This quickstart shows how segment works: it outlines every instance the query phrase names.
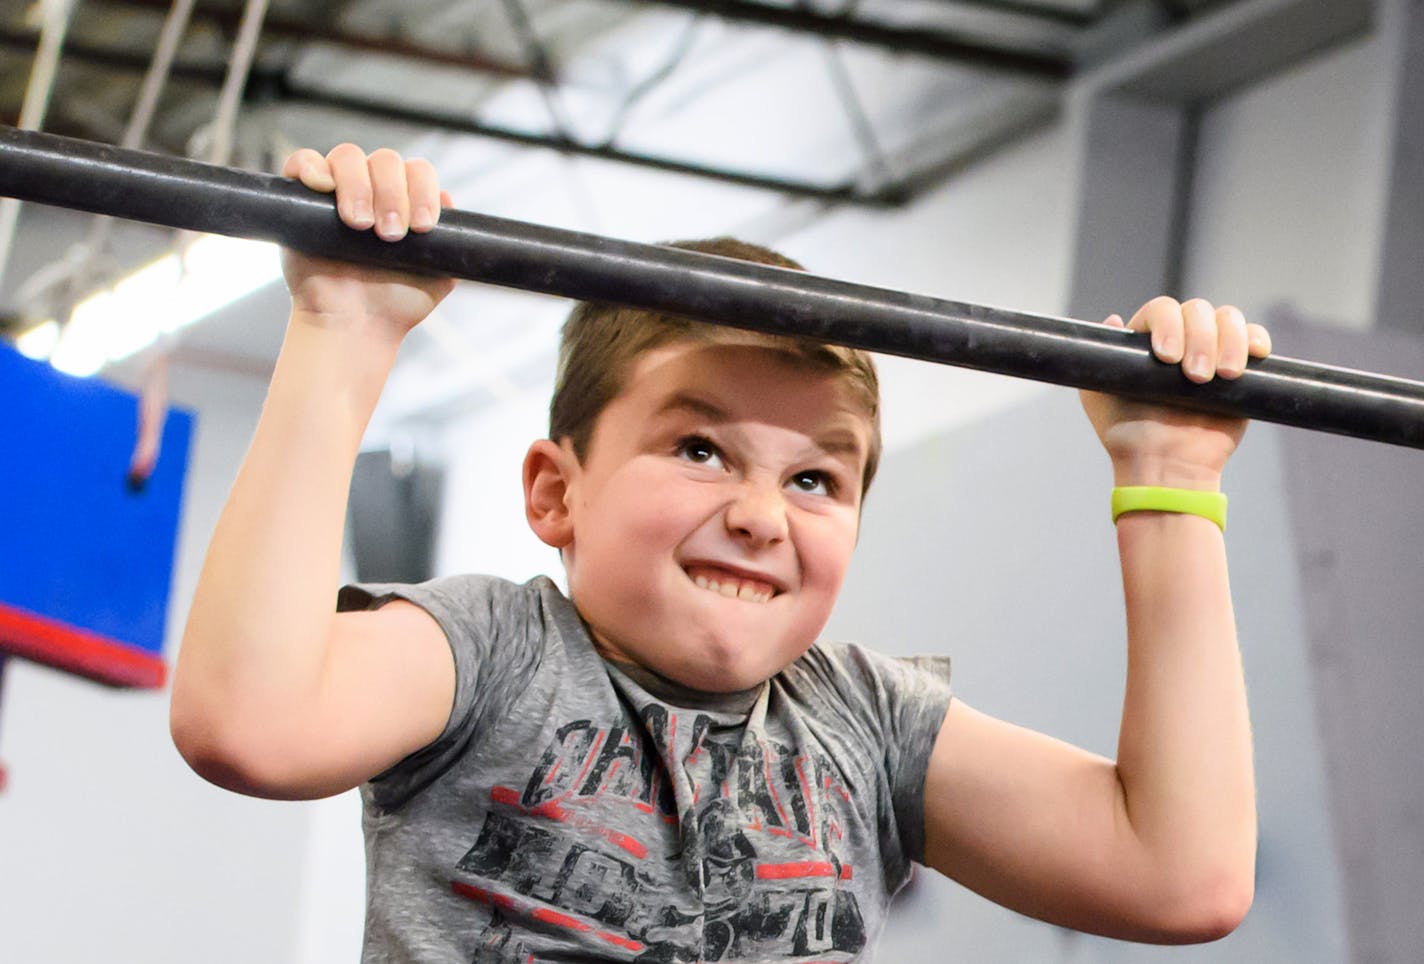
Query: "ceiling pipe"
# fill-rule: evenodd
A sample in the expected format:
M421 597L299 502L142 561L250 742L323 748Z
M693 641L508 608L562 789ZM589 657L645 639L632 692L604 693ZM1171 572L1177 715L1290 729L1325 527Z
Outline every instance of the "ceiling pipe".
M895 26L843 14L824 14L801 7L778 7L748 0L633 0L637 2L712 15L730 22L749 23L817 37L849 41L1014 76L1064 81L1074 74L1073 54L1065 51L1039 51L996 46L979 33L944 28Z
M277 102L348 111L365 117L493 139L509 143L713 180L828 203L846 203L874 207L892 207L904 204L926 186L917 182L913 191L890 185L871 192L859 189L854 182L822 184L739 171L633 152L607 145L587 145L551 134L521 131L454 116L293 84L286 76L260 67L252 69L248 93ZM72 42L65 47L68 59L122 72L144 72L148 65L144 58L131 53ZM174 63L170 75L211 86L221 85L227 71L219 64ZM0 29L0 46L32 46L34 37Z
M499 78L535 80L540 78L528 68L472 52L458 53L416 44L398 37L373 36L297 18L268 14L264 20L263 33L268 38L329 45L353 50L403 58L437 65L455 67ZM236 9L217 7L209 3L198 3L194 12L195 18L212 23L229 32L239 29L241 13ZM97 0L103 5L158 11L166 9L168 0ZM557 71L550 67L550 79L558 83ZM92 7L96 0L87 0Z

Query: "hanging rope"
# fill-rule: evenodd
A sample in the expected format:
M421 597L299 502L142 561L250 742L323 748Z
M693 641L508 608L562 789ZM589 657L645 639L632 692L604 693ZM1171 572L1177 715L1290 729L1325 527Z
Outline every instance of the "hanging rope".
M42 26L36 55L17 125L21 130L38 130L42 127L53 89L63 43L68 27L73 0L43 0L41 7ZM20 212L20 201L10 198L0 199L0 278L4 275Z

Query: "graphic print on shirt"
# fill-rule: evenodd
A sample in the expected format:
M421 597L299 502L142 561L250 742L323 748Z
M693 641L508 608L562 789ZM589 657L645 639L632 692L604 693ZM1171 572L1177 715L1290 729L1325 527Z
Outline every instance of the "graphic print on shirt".
M559 727L522 787L498 786L491 793L493 805L469 850L457 864L453 891L494 908L476 960L500 963L538 959L510 935L509 918L521 917L596 943L615 958L644 961L716 961L789 959L850 960L867 942L858 902L842 882L852 880L853 868L841 859L850 796L838 768L824 755L747 735L737 744L709 738L712 720L702 713L674 717L654 703L642 711L642 727L627 718L608 726L581 719ZM681 767L668 765L679 723L693 728ZM680 794L671 773L684 772Z

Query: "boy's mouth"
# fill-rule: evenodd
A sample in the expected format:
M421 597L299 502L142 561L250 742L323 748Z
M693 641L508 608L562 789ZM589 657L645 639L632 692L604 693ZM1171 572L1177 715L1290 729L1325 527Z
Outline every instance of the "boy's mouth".
M687 574L699 588L720 594L725 597L759 603L767 602L778 593L778 588L771 582L716 566L695 564L686 567Z

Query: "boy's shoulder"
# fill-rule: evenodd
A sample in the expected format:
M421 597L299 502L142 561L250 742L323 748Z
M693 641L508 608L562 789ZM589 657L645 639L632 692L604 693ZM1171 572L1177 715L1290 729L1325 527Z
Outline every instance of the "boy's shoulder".
M770 684L787 698L810 708L813 712L828 713L835 724L860 731L862 737L880 746L914 734L917 743L922 739L934 740L951 699L949 657L896 657L853 642L819 641L773 678Z
M377 608L395 599L402 599L418 603L421 599L444 603L462 602L468 605L484 600L513 603L537 594L545 585L552 586L552 581L541 575L521 584L500 576L477 573L461 573L441 576L419 583L383 582L356 582L342 586L337 595L337 611L346 612Z
M511 633L535 637L545 635L551 627L564 637L579 631L581 625L571 604L550 577L539 575L522 583L489 574L463 573L438 577L422 583L360 583L343 586L338 593L337 608L339 612L356 612L377 609L395 600L413 603L431 616L452 644L473 640L508 638Z
M894 656L862 644L849 641L819 640L798 659L778 673L774 679L782 679L793 686L814 680L826 685L858 689L867 685L884 686L917 685L949 689L952 658L946 655Z

